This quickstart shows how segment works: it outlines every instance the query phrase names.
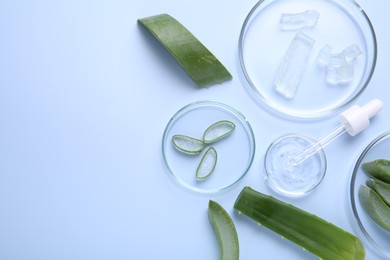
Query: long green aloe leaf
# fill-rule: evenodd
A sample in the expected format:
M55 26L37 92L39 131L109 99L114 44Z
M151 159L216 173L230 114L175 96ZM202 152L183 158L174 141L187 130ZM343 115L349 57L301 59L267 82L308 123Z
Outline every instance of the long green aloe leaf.
M146 28L171 54L184 69L197 85L203 87L207 87L214 84L223 82L232 78L232 76L219 60L190 32L179 22L168 14L160 14L154 16L138 19L138 22Z
M308 251L316 255L322 259L337 260L352 260L364 259L365 255L365 250L361 242L357 237L330 223L314 215L300 209L290 204L285 203L273 197L261 193L254 190L249 187L245 187L241 192L236 201L234 206L237 211L251 218L266 227L306 249Z

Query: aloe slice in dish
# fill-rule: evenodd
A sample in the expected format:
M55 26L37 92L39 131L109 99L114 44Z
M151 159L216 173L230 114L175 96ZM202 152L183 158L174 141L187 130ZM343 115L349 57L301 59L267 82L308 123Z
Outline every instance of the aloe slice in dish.
M215 149L216 148L210 147L205 153L202 158L198 166L196 173L196 177L198 180L202 180L210 176L213 171L214 171L217 161L217 153Z
M361 241L356 237L333 224L294 206L281 201L273 197L261 193L254 190L249 187L245 187L241 192L236 201L234 207L237 211L249 217L280 235L301 246L308 251L316 255L322 259L343 260L352 260L364 259L365 255L365 250Z
M375 191L364 185L362 185L359 190L359 197L362 205L366 212L374 222L388 231L390 231L390 209L388 206Z
M215 56L189 31L179 22L168 14L160 14L154 16L138 19L138 22L146 28L171 54L184 69L198 86L206 87L210 85L223 82L232 78L232 76L229 72Z
M363 170L369 175L373 177L383 181L387 183L390 183L390 161L388 160L383 159L379 159L377 160L376 160L364 163L362 165Z
M367 186L374 190L382 199L390 208L390 184L388 184L378 180L371 179L366 182Z
M175 148L182 152L189 154L198 154L202 152L202 151L206 146L206 144L201 140L191 137L184 135L177 134L172 137L172 142Z
M237 232L234 223L229 215L223 207L216 202L212 200L209 201L208 210L209 220L210 220L212 227L217 237L220 249L220 260L239 260L239 242Z
M232 133L235 128L235 124L233 122L226 120L221 120L209 126L205 131L203 137L203 141L206 143L211 143L223 138L227 136Z

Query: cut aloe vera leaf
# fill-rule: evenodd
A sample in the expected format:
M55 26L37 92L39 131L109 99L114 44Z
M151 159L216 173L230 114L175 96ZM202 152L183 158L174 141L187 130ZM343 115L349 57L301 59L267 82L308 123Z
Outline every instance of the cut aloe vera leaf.
M382 199L389 207L390 205L390 184L388 184L384 182L377 180L371 179L366 182L367 186L374 190Z
M191 137L184 135L177 134L172 137L172 142L175 148L179 149L178 150L187 154L198 154L202 152L202 151L206 146L206 144L201 140Z
M196 174L196 178L200 180L207 179L205 178L209 177L214 170L217 162L217 153L214 147L209 147L203 156L197 168Z
M232 76L219 60L190 32L179 22L168 14L160 14L153 16L140 19L137 21L146 28L170 53L184 69L192 79L198 86L206 87L214 84L221 83L232 78Z
M208 213L210 222L218 240L220 251L220 260L239 260L239 242L237 232L234 223L229 215L223 207L216 202L210 199L208 207Z
M374 190L364 185L362 185L359 190L359 198L363 207L370 218L376 223L388 231L390 231L390 209L389 207Z
M208 144L214 142L227 136L232 133L235 128L235 124L233 122L226 120L221 120L209 126L205 131L203 137L203 141Z
M387 183L390 183L390 162L389 160L381 159L380 159L368 162L362 164L362 168L366 173L372 177L376 178L383 181Z
M333 224L294 206L281 201L273 197L261 193L254 190L249 187L245 187L241 192L236 201L234 207L237 211L251 218L257 222L302 247L308 251L316 255L322 259L343 260L351 259L356 260L365 258L365 250L360 240L355 236L347 232Z

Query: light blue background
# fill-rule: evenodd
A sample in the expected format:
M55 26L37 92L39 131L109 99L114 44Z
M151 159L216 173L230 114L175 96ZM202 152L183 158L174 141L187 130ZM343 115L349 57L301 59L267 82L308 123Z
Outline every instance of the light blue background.
M390 40L388 32L390 1L358 0L375 27L378 43L378 58L376 70L368 88L356 103L361 104L378 97L384 101L386 107L375 119L371 127L354 138L345 136L325 149L328 160L328 171L321 185L311 195L298 199L288 199L273 193L265 184L262 165L266 147L279 135L294 131L318 138L337 125L337 118L331 118L315 122L300 123L275 117L256 104L245 91L237 56L238 38L242 23L257 0L235 1L156 1L148 0L78 1L74 0L44 1L1 0L0 5L0 259L188 259L218 259L218 245L207 216L208 199L215 200L227 209L235 221L240 240L241 259L316 259L313 255L246 218L236 214L233 209L234 202L241 189L246 185L294 204L356 234L348 199L348 185L354 163L365 146L378 135L389 129L390 99L388 78L390 63ZM242 182L229 192L218 195L198 196L181 189L168 178L162 162L161 139L164 129L170 118L178 109L189 103L203 99L210 99L226 103L241 111L249 120L255 133L257 150L252 167ZM138 18L166 12L177 18L213 52L233 74L233 80L207 89L198 89L170 56L136 22ZM367 260L377 258L367 247Z

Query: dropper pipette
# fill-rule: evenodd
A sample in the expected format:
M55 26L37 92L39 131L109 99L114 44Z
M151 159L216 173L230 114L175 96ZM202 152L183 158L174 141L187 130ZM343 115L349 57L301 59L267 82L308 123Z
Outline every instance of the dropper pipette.
M303 151L296 156L290 159L290 166L296 166L300 164L323 148L330 143L346 132L351 136L355 136L369 126L370 122L369 119L377 114L383 107L383 104L380 100L376 99L371 101L362 107L355 105L340 114L340 124L333 130L330 133L311 145Z

